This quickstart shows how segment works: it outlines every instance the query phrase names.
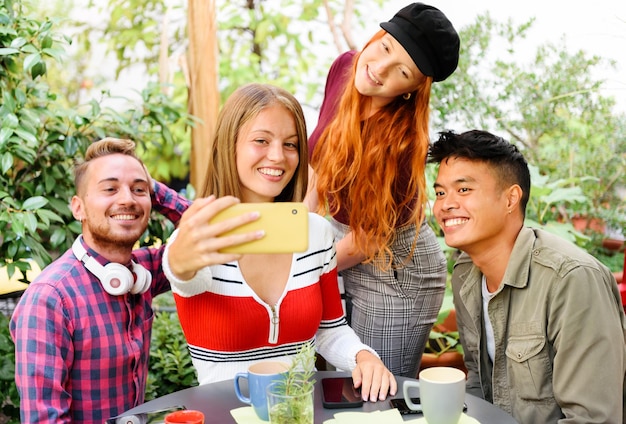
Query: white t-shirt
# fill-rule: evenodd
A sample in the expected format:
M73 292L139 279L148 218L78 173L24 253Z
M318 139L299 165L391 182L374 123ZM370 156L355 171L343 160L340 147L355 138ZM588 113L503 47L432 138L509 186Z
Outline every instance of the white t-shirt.
M495 353L495 345L493 329L489 316L488 311L488 304L490 300L494 297L496 293L490 293L487 288L486 279L484 275L482 277L482 290L483 312L483 318L485 327L485 331L487 344L487 348L488 354L492 362L494 361Z

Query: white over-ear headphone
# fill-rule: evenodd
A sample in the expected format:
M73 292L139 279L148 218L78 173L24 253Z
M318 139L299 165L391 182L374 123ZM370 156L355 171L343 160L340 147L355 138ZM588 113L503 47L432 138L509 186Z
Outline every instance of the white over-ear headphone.
M147 418L143 418L143 419L138 416L134 415L130 415L128 416L123 416L119 418L116 419L115 423L118 424L143 424L147 422Z
M88 253L81 243L82 234L73 243L72 248L74 255L82 262L89 271L99 279L105 291L112 295L122 295L129 292L133 294L145 293L150 287L152 276L144 267L131 260L132 272L126 267L117 263L110 263L106 265L102 265L92 257Z

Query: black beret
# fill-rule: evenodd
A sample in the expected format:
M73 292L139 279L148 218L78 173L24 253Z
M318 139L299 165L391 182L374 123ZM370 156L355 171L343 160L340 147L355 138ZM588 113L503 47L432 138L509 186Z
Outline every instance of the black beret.
M397 12L390 21L381 23L380 26L397 40L409 54L419 69L424 75L432 77L434 81L443 81L452 74L458 65L460 42L458 34L449 20L438 8L421 3L413 3Z

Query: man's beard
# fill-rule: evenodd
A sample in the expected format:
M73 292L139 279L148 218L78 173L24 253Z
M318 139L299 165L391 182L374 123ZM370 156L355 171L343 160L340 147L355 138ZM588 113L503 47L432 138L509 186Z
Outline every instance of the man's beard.
M89 227L90 232L94 243L102 247L107 246L114 250L122 249L124 250L133 248L138 240L145 231L147 227L147 222L140 231L134 229L127 232L119 233L112 232L109 227L95 226L97 227ZM89 225L88 220L86 225Z

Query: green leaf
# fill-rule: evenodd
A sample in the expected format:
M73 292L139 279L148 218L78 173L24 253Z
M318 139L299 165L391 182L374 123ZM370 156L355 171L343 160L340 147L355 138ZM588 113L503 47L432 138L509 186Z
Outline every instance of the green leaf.
M66 238L66 233L63 229L59 228L56 228L51 237L51 242L52 246L56 247L61 245L61 244L65 242Z
M42 33L45 33L51 30L53 22L49 20L46 20L46 21L42 23L40 29L38 30Z
M36 47L32 44L27 44L20 50L24 53L34 54L38 54L39 52L38 48Z
M19 105L23 105L27 102L27 98L26 93L22 90L18 88L16 88L14 92L15 98Z
M18 208L16 199L12 197L5 197L4 196L3 201L6 205L7 206L16 209ZM1 207L0 210L1 211L3 211ZM6 239L6 233L5 236L5 241Z
M31 69L31 77L34 79L38 78L37 77L45 74L47 70L47 67L45 62L37 62Z
M64 50L57 48L43 48L42 53L58 61L60 61L65 52Z
M13 113L7 113L3 118L3 128L9 128L14 129L19 127L19 120L17 116ZM14 105L13 98L12 100L11 98L11 102L14 107Z
M19 50L14 48L0 48L0 56L4 56L14 54L19 53Z
M50 48L52 45L52 39L50 36L46 36L42 39L41 44L42 48L45 49Z
M13 159L14 161L12 154L9 152L5 152L2 156L0 165L2 173L2 174L6 174L13 166Z
M26 44L28 42L26 38L22 37L16 37L16 38L12 40L10 46L13 48L19 49L20 48Z
M79 234L82 230L82 226L80 222L78 221L73 221L69 223L68 228L75 234Z
M9 361L4 355L0 359L0 380L10 381L15 378L15 369L13 361Z
M11 228L16 235L21 238L25 236L24 215L25 214L19 213L16 213L12 214L11 224ZM16 249L16 251L14 254L18 251ZM17 245L14 246L17 248Z
M41 62L41 56L38 52L33 54L27 55L24 60L24 62L23 67L26 72L30 71L32 67Z
M15 129L15 134L16 134L21 138L31 144L37 145L38 141L35 135L22 129Z
M48 200L44 197L40 196L37 196L26 199L23 204L22 209L27 210L31 210L38 209L44 206L48 203Z
M9 91L4 91L2 95L2 98L4 103L1 107L5 110L13 111L15 108L15 102L13 98L13 97ZM6 59L5 57L4 62L8 61L7 57Z
M11 242L10 244L9 242L7 249L7 253L9 257L14 258L16 256L18 249L18 244L15 242ZM12 225L13 233L17 234L17 235L21 234L16 230L16 224L13 220ZM13 268L11 268L11 264L7 264L7 271L11 277L12 273L9 271ZM22 232L23 234L23 230L22 228ZM6 238L6 233L5 236Z
M37 229L37 219L36 219L34 214L30 213L28 213L23 215L24 217L24 225L26 230L30 233L35 233Z

